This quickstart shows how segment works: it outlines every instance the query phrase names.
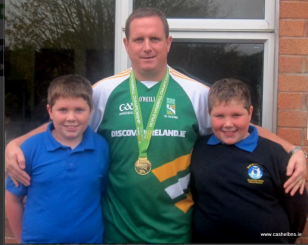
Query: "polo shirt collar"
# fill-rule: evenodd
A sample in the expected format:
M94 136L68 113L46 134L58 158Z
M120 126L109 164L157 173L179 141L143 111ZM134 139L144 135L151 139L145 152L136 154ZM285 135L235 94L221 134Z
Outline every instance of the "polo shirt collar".
M83 138L81 142L74 150L75 151L94 150L95 148L94 138L94 134L89 126L88 125L83 135ZM46 149L49 151L53 151L59 148L67 148L67 146L64 146L56 140L53 136L51 132L54 128L54 125L52 121L48 126L46 131L45 132L44 138Z
M257 145L258 137L258 133L257 128L251 125L250 124L248 131L250 134L249 136L242 140L236 143L235 146L241 149L249 152L253 152ZM224 144L213 134L209 139L207 143L209 145L211 145Z

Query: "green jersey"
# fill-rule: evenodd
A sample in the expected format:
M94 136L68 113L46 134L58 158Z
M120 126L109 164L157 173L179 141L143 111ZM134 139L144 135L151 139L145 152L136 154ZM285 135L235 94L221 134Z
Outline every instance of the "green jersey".
M207 101L209 88L170 68L170 78L168 87L155 124L147 154L148 158L152 165L151 173L144 175L139 175L135 170L135 163L138 158L138 143L133 109L129 86L130 69L114 76L100 81L93 86L94 109L90 123L92 128L107 139L110 145L111 157L109 176L106 193L102 203L105 226L104 243L189 243L191 235L191 225L193 201L189 189L191 152L195 142L200 135L206 135L211 133L210 119L207 113ZM143 121L146 126L159 88L160 83L151 81L136 82Z

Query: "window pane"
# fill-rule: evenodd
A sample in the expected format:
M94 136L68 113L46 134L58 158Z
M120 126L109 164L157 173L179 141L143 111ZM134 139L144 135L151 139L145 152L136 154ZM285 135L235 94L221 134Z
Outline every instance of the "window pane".
M6 141L14 138L40 125L48 119L46 107L47 89L51 81L57 76L74 73L85 76L93 83L114 73L114 24L115 0L6 0L5 39L5 95Z
M154 7L159 9L164 12L167 18L184 18L219 19L264 19L265 0L134 0L134 8L136 9L142 7Z
M263 83L263 61L264 45L262 44L225 43L212 43L190 42L182 42L174 40L168 58L168 64L173 68L209 86L217 80L224 78L234 78L239 79L246 83L250 88L252 97L252 103L254 107L254 111L252 119L253 123L261 125L262 119L262 105Z

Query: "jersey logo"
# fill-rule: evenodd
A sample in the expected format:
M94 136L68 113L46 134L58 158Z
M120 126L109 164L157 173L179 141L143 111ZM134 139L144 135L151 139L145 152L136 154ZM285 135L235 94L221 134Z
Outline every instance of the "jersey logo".
M178 116L176 114L176 103L175 99L171 98L166 98L166 115L163 116L166 118L178 119Z
M133 104L131 103L127 103L125 104L121 104L119 107L119 109L121 112L126 111L132 111L133 109Z
M127 115L132 115L133 113L133 104L131 103L122 103L124 104L120 104L119 107L119 114L120 116Z
M263 184L264 180L261 180L261 179L263 175L263 171L262 167L258 164L256 163L252 163L247 167L248 171L248 174L251 179L247 179L248 183L255 184Z
M175 99L167 98L167 102L166 104L167 110L167 114L170 115L176 115L176 108Z

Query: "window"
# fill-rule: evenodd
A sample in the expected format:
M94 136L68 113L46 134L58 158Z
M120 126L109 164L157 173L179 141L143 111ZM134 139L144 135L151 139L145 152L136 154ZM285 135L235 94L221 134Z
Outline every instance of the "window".
M160 1L134 0L133 4L135 9L142 7L152 7L157 8L163 10L167 18L202 19L264 19L265 0L197 0L170 0Z
M115 57L116 71L121 71L130 66L130 62L121 39L125 36L124 29L126 19L133 9L146 6L160 8L167 16L170 29L170 34L173 38L173 43L168 58L168 64L183 73L207 84L211 84L216 80L226 77L234 77L242 80L248 84L252 92L254 111L253 122L275 132L275 94L274 90L275 86L274 72L275 68L275 13L276 1L270 0L176 0L119 0L117 4L117 15L122 15L116 24L116 44L115 48L119 55Z
M46 1L28 0L7 0L5 10L6 21L5 26L5 119L6 142L29 131L49 120L46 108L47 90L50 82L58 76L68 74L77 74L85 76L93 83L107 76L114 74L114 46L115 0L81 0L77 1L65 0L50 0Z

